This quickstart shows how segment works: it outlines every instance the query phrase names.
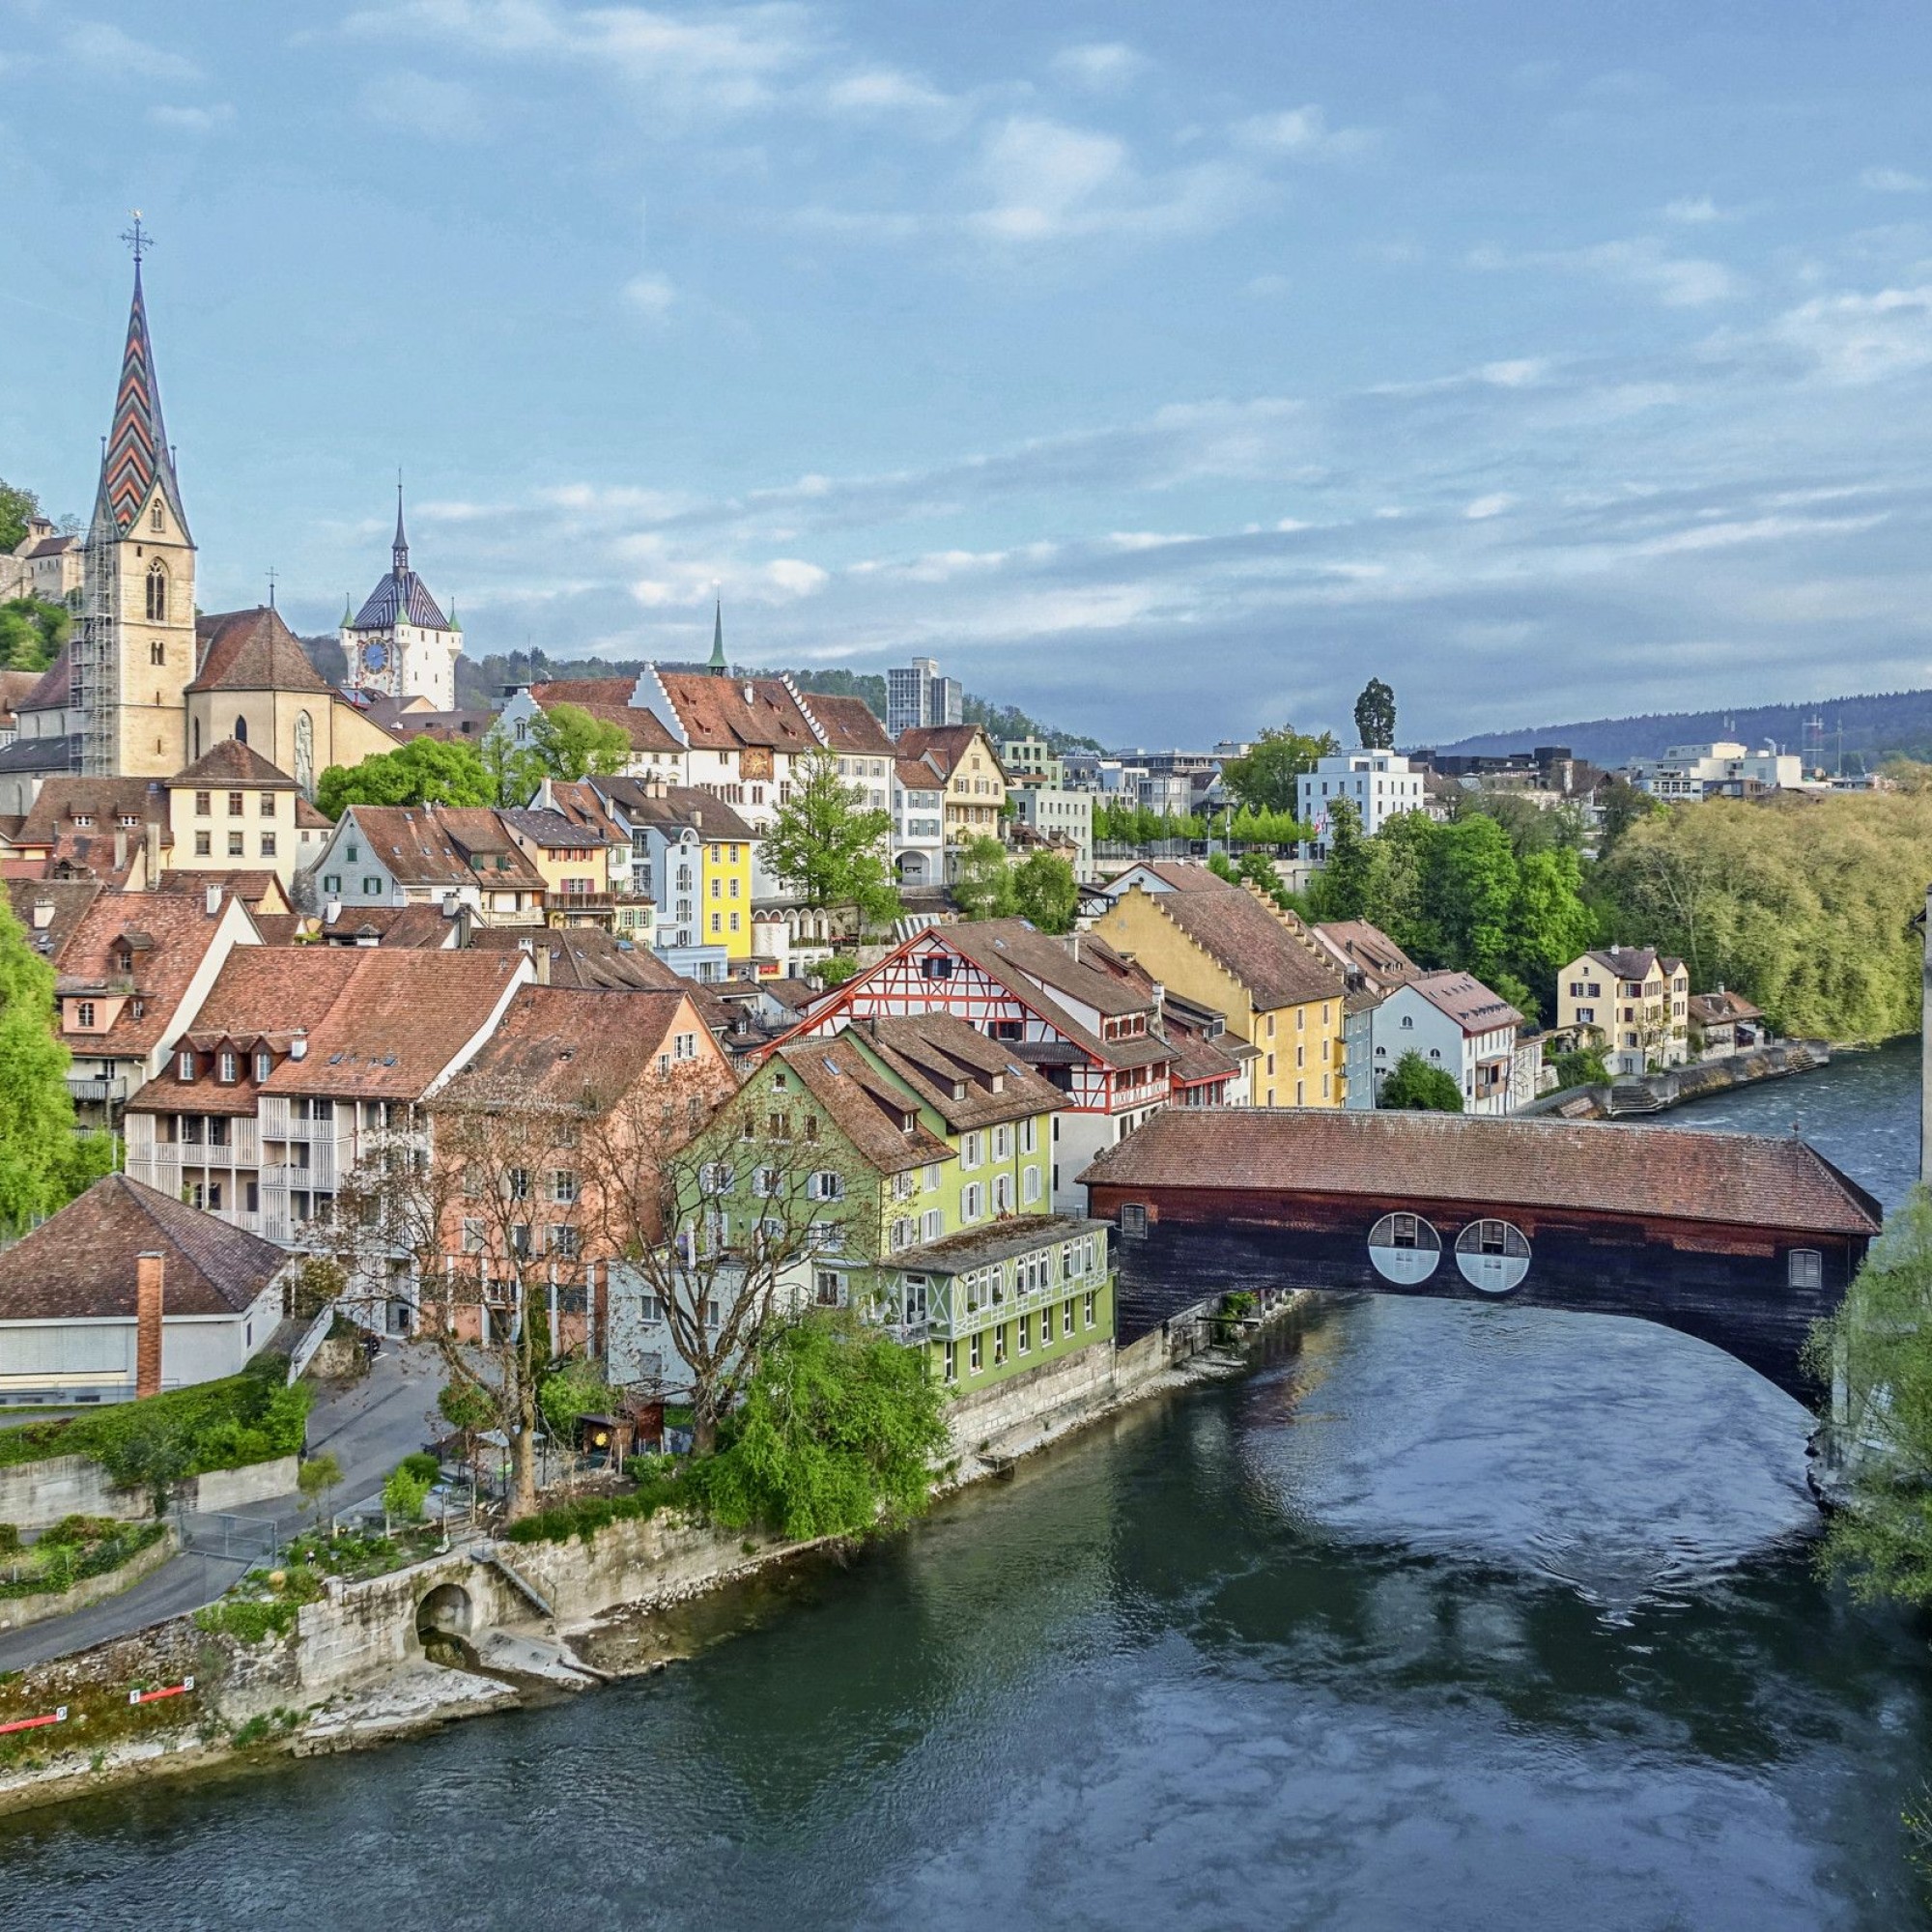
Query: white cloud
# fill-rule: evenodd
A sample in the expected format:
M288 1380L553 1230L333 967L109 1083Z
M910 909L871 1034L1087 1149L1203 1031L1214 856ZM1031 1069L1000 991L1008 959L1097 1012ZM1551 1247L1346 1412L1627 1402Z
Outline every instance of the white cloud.
M1723 218L1722 213L1711 196L1704 196L1677 198L1666 205L1662 213L1666 219L1683 225L1699 225L1718 221Z
M891 69L868 69L838 79L827 86L825 102L838 113L913 112L925 113L952 108L949 98L918 77Z
M1490 245L1473 250L1467 259L1472 268L1489 270L1516 268L1549 267L1592 274L1646 292L1668 307L1696 307L1735 298L1745 289L1741 279L1722 264L1708 259L1671 255L1657 239L1645 237L1565 250L1550 250L1513 255Z
M1772 337L1801 352L1827 382L1849 386L1870 384L1932 366L1932 287L1884 290L1872 296L1849 295L1817 298L1788 312L1773 326Z
M1883 166L1864 169L1860 178L1860 185L1869 191L1897 194L1915 194L1926 192L1932 184L1918 176L1895 167Z
M459 81L438 78L406 69L397 69L372 77L357 93L357 107L364 117L395 129L440 140L469 140L481 131L484 118L473 91Z
M659 273L645 272L634 277L623 286L622 297L627 305L639 314L653 322L661 322L667 319L677 301L677 291L668 278Z
M1070 45L1055 55L1050 65L1055 72L1084 88L1096 93L1117 93L1128 86L1151 65L1146 56L1122 43L1097 43Z
M136 40L118 27L104 22L84 22L71 27L62 38L62 48L71 62L99 75L150 84L158 82L185 83L200 79L203 71L193 60Z
M1038 117L1011 116L987 132L978 172L993 202L971 216L969 226L983 237L1003 242L1033 243L1072 236L1128 233L1143 237L1207 232L1232 221L1253 198L1254 183L1223 163L1206 162L1149 179L1140 174L1124 142L1113 136Z
M1310 103L1297 108L1250 117L1235 125L1232 133L1236 145L1256 154L1302 158L1341 156L1362 152L1375 138L1371 130L1360 128L1328 129L1322 108Z
M1463 514L1468 521L1482 521L1497 517L1512 507L1516 499L1509 493L1494 493L1478 497L1467 504Z
M1261 298L1275 298L1291 293L1293 287L1293 279L1283 274L1270 272L1255 276L1246 284L1246 292L1251 296Z
M206 107L156 105L149 109L147 117L151 125L168 130L196 134L206 134L232 124L235 118L235 108L230 104L223 103Z
M1491 362L1482 366L1478 373L1482 381L1493 386L1504 388L1520 388L1532 386L1542 382L1548 372L1548 363L1544 359L1527 357Z

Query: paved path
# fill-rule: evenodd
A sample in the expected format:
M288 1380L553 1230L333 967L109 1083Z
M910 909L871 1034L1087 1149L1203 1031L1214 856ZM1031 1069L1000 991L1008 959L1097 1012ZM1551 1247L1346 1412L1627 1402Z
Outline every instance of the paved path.
M428 1418L442 1378L440 1361L431 1349L403 1349L391 1341L365 1378L318 1400L307 1424L309 1453L332 1452L343 1466L343 1482L329 1501L338 1507L371 1494L403 1457L422 1447L436 1432ZM71 1650L83 1649L191 1610L218 1598L251 1567L251 1560L182 1552L124 1592L81 1610L0 1634L0 1670L19 1669ZM309 1508L297 1493L240 1507L229 1514L273 1524L284 1537L302 1526Z

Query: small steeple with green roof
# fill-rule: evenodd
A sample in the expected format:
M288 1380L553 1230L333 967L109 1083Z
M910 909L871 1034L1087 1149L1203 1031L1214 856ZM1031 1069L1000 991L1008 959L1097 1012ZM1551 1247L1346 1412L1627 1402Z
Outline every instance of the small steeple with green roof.
M707 668L712 675L727 676L729 668L724 653L722 629L722 598L715 607L714 640Z

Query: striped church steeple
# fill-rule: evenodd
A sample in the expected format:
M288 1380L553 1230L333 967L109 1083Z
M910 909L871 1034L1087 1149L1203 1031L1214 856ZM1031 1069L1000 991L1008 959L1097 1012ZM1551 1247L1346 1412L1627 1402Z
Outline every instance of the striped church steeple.
M95 528L104 535L127 536L157 484L182 538L187 538L188 528L165 429L142 284L141 250L137 245L131 305L112 424L105 445L95 511Z

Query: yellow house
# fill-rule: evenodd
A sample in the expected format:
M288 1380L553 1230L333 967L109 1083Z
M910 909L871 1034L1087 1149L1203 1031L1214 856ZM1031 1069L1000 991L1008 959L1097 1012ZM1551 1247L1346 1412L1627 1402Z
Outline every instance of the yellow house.
M1668 1067L1685 1064L1690 1055L1689 1031L1690 976L1683 960L1658 954L1654 949L1610 948L1585 952L1557 974L1557 1031L1574 1033L1580 1044L1598 1044L1612 1075L1637 1075L1654 1066Z
M164 781L168 805L169 869L174 872L270 872L286 893L296 875L317 859L332 829L330 821L299 794L293 778L232 737Z
M710 838L703 844L700 877L703 919L700 944L724 946L730 960L749 959L753 952L752 894L753 840Z
M1344 978L1292 916L1280 912L1258 895L1204 874L1208 882L1153 894L1134 885L1094 923L1094 931L1181 998L1223 1013L1228 1030L1258 1050L1249 1073L1256 1105L1339 1108L1345 1094Z
M897 741L901 759L929 758L944 780L943 809L945 844L948 850L948 874L952 875L953 851L974 838L1001 838L1001 817L1008 791L1006 775L990 739L980 726L963 725L908 728Z

